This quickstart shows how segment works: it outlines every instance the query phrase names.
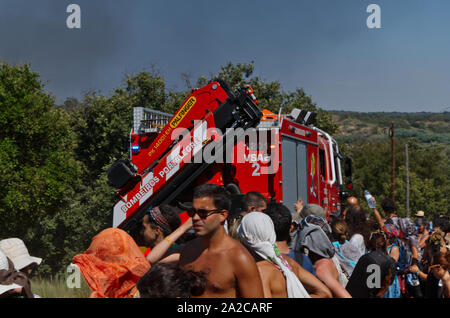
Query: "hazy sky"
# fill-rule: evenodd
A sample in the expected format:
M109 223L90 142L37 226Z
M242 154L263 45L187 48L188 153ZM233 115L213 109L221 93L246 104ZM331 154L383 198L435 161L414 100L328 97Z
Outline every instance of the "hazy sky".
M302 87L321 108L356 111L427 111L440 112L450 107L450 1L446 0L284 0L157 0L28 0L0 0L0 59L9 63L30 63L33 70L39 72L46 83L47 90L57 97L59 103L70 97L81 98L84 93L94 90L107 94L122 83L125 74L149 69L153 63L164 77L169 88L180 90L185 88L180 74L189 72L194 80L199 76L215 73L228 62L241 63L255 62L255 74L268 81L279 80L286 91ZM71 2L81 6L81 29L68 29L66 8ZM367 8L373 2L381 7L381 29L369 29L366 24Z

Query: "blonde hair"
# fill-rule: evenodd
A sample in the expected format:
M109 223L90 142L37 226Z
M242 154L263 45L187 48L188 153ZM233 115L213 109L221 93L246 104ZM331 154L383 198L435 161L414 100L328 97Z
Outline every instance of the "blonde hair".
M349 233L348 227L345 221L343 220L336 220L331 224L332 232L332 236L334 240L339 241L339 243L344 244L347 239L348 239Z

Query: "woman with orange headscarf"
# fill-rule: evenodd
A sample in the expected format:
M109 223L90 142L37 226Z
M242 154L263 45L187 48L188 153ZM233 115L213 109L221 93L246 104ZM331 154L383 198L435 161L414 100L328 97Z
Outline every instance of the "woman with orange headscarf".
M76 255L73 259L73 263L79 267L87 283L93 292L90 297L93 298L130 298L134 297L137 291L136 285L139 278L145 274L150 268L149 263L129 234L122 230L115 228L109 228L104 230L94 237L90 246L83 254Z

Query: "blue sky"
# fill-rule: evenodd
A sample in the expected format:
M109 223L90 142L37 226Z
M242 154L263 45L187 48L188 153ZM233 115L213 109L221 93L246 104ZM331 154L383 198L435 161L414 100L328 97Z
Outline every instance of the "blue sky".
M30 63L33 69L41 74L48 90L61 102L67 97L81 97L88 91L99 91L104 95L123 83L125 74L150 69L153 63L164 77L169 88L177 90L185 89L181 74L188 73L195 79L199 76L217 73L226 62L242 63L255 62L255 74L268 81L279 80L286 91L302 87L321 108L354 111L425 111L440 112L450 107L450 0L398 0L394 1L334 0L229 0L225 1L187 0L70 0L0 0L0 59L9 63ZM72 31L66 27L66 8L71 2L80 5L82 29ZM381 29L368 29L366 7L373 2L381 7Z

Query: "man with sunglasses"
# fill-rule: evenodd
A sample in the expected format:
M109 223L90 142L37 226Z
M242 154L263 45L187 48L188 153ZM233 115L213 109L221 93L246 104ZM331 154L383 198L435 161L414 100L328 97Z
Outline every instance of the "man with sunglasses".
M264 294L261 279L255 261L248 251L238 242L229 236L225 231L224 224L231 206L229 195L223 187L210 183L198 186L194 189L192 209L188 211L190 218L178 229L168 236L156 246L147 257L150 262L178 262L181 268L205 272L207 276L208 282L204 293L200 297L216 298L231 297L254 298L262 298ZM166 253L169 247L184 233L189 229L192 225L197 237L185 244Z

